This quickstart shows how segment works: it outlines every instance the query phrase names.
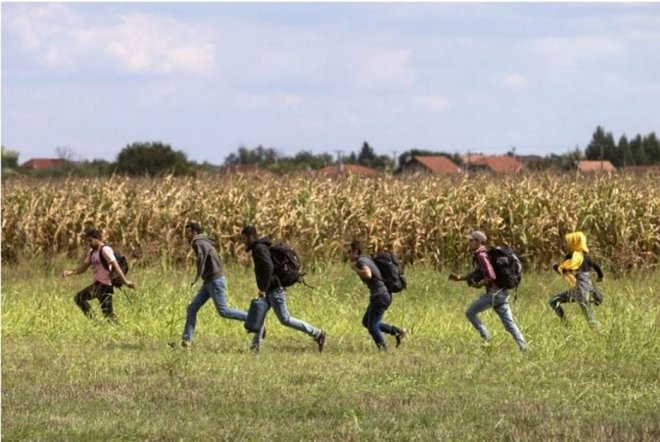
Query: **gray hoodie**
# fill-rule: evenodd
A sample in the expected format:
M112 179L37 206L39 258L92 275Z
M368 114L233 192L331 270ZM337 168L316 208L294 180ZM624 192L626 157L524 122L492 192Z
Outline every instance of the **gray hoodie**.
M202 277L204 283L208 283L217 278L224 276L224 270L222 262L215 248L215 243L212 239L205 235L198 235L193 238L191 245L196 255L196 261L197 271L195 279L192 284L194 285L197 280Z

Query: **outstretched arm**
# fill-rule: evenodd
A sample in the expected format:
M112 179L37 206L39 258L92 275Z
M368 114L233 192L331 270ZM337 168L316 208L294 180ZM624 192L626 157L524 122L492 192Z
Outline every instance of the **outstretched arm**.
M86 262L82 262L77 268L73 269L64 270L61 275L62 279L75 274L79 274L83 273L88 269L91 264L91 263Z

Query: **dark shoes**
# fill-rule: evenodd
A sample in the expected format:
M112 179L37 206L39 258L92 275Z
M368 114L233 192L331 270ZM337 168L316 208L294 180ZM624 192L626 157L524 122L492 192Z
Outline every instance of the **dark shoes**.
M323 352L324 347L326 339L326 333L323 331L321 331L321 332L317 338L315 338L315 342L317 343L319 348L319 352Z
M396 343L396 347L398 348L401 344L403 340L406 336L407 334L407 330L405 329L399 329L395 335Z
M170 342L168 345L172 348L176 349L177 348L190 349L192 346L192 342L190 341L183 340L179 342L181 343L174 342Z

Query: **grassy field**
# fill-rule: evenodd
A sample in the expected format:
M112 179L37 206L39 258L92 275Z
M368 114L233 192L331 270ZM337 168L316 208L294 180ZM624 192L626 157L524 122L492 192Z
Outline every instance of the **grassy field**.
M446 282L447 273L420 266L407 268L411 288L397 297L384 319L411 330L402 347L379 354L360 322L368 301L367 291L345 263L319 268L307 278L317 290L296 287L288 293L291 314L321 327L329 333L326 351L320 355L310 337L280 326L272 314L267 318L268 336L259 355L248 352L249 337L238 322L219 319L210 303L201 310L193 350L171 350L166 343L180 338L187 303L195 291L189 286L193 269L157 267L132 270L130 277L141 285L136 292L114 295L119 325L86 319L73 302L73 295L90 281L90 274L59 280L61 269L75 265L72 261L43 262L36 260L2 268L2 439L7 441L196 440L462 440L581 440L645 441L660 440L660 340L658 336L660 271L604 281L605 303L595 310L601 326L591 331L575 305L568 305L569 327L562 326L546 304L548 297L563 289L563 281L549 272L526 276L512 308L531 347L527 354L521 354L492 311L481 315L493 335L493 346L483 349L463 313L477 293L463 284ZM228 269L229 305L246 308L255 290L251 268L232 264Z

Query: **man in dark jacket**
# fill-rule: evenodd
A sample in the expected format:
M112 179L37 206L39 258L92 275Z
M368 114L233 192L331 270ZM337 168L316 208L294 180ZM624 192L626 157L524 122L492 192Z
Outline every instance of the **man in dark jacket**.
M369 305L363 317L362 324L368 330L378 349L382 351L387 351L387 345L384 338L383 333L389 334L394 336L396 340L396 347L399 347L407 332L407 330L382 322L383 317L386 311L392 303L392 296L384 282L379 268L370 256L362 254L362 246L360 242L355 240L351 242L348 252L348 256L352 268L369 289L370 295L370 300Z
M196 256L196 265L197 269L196 276L191 285L195 284L201 276L203 284L187 308L187 316L180 345L184 348L191 347L196 324L197 314L200 308L211 298L214 303L219 315L224 318L238 320L244 322L247 316L247 312L229 308L227 302L226 280L222 262L215 248L215 242L209 237L202 234L203 228L196 222L188 222L185 227L185 237L189 241ZM176 343L169 344L175 347Z
M247 251L251 252L253 261L256 280L259 291L259 297L265 298L270 308L272 307L279 321L283 325L305 333L313 337L318 346L319 352L322 352L325 344L326 335L324 331L296 318L291 317L288 311L286 301L286 292L275 272L270 249L271 243L267 237L259 238L254 226L245 226L242 230L241 235ZM250 348L255 352L259 350L263 337L264 327L261 331L256 333Z

